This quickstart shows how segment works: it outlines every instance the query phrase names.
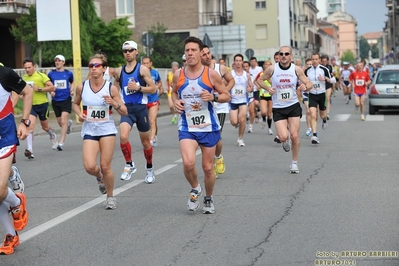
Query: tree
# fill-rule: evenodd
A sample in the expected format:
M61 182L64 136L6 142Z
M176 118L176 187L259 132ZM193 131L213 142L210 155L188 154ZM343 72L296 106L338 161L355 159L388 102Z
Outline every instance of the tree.
M367 40L362 36L359 41L359 45L360 57L362 59L368 59L369 57L370 46Z
M97 15L95 9L94 2L89 0L79 1L79 11L81 59L83 65L88 63L89 58L99 49L105 52L110 65L117 65L123 62L123 57L119 49L115 49L115 44L121 45L125 40L129 39L132 33L127 26L130 25L126 18L112 20L107 26ZM36 8L33 4L29 9L29 14L25 14L16 20L16 24L11 27L10 31L16 40L26 42L32 49L33 58L38 61L40 46L42 53L42 66L53 66L54 56L61 53L65 56L67 63L72 63L73 59L72 41L48 41L39 43L37 40L37 31Z
M171 37L166 35L165 33L167 29L162 23L158 22L157 24L153 26L147 31L154 35L154 44L152 48L151 59L155 67L162 68L169 68L171 63L174 61L180 62L182 56L184 52L184 45L181 41L178 35L175 35Z
M356 59L353 52L351 50L347 50L345 51L344 51L341 57L341 62L345 62L344 61L354 64L356 63Z

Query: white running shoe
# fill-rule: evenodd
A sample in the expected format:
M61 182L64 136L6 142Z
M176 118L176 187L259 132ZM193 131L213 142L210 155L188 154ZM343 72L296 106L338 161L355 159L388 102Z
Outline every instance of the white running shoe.
M72 121L70 118L68 121L67 128L67 132L65 133L70 134L71 130Z
M13 172L14 173L12 177L9 177L9 181L11 185L12 189L14 193L23 193L24 191L24 184L20 176L20 174L19 169L15 166L13 164L12 168Z
M323 130L327 129L328 125L327 120L326 122L322 121L322 128Z
M262 122L262 129L264 129L266 125L266 123L264 122Z
M274 139L274 143L275 142L279 144L281 143L281 142L278 136L277 135Z
M311 136L312 132L312 129L310 128L308 128L305 134L307 136Z
M132 174L133 174L137 171L137 167L136 169L134 162L132 162L132 165L128 164L125 164L124 170L122 174L121 175L121 180L130 180Z
M269 127L268 132L269 135L273 135L273 132L271 128L270 129Z
M146 174L145 181L147 184L151 184L155 182L155 177L153 168L147 168L146 170Z
M56 135L53 131L52 137L51 135L50 140L52 144L52 148L53 150L57 149L58 145L58 141L56 139Z
M204 205L203 208L202 213L207 214L214 214L215 212L215 210L212 197L206 196L204 198L204 203L203 201Z
M252 124L249 124L248 129L248 133L253 133L253 128Z
M312 136L311 139L311 143L314 144L320 144L320 143L317 136Z
M153 143L152 142L153 147L157 147L158 145L157 140L157 136L154 136Z
M238 139L237 142L239 147L245 147L245 144L243 140L242 139Z
M293 174L298 174L299 172L298 165L294 163L292 163L290 167L290 173Z
M199 206L200 206L199 197L200 197L202 193L202 189L200 185L200 191L199 191L195 189L191 189L189 198L188 203L188 208L190 211L194 211L198 210Z
M282 142L282 147L285 152L289 152L291 148L291 139L289 138L284 142Z
M116 198L114 197L107 197L105 201L103 202L103 206L104 205L106 210L110 210L118 208L117 207L116 202Z
M105 185L103 182L103 179L99 180L101 179L96 178L97 182L99 186L99 191L100 189L101 194L106 194L107 192Z

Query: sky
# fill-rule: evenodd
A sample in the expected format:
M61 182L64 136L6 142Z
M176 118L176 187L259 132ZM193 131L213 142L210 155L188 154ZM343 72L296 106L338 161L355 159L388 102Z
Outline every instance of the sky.
M369 32L378 32L382 31L385 25L385 21L389 18L385 15L388 13L388 8L386 7L385 0L345 0L346 3L345 8L346 13L351 15L357 20L358 26L357 24L358 35L362 35Z

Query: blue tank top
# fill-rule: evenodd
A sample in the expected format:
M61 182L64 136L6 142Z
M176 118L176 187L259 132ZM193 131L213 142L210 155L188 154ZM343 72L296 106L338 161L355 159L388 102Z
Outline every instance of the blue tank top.
M128 74L125 70L125 65L122 66L120 80L120 86L122 94L123 100L126 104L147 104L148 100L147 93L131 91L128 88L128 83L131 79L135 80L137 85L143 86L147 85L145 81L143 79L140 74L140 70L141 64L137 63L134 69L129 73Z

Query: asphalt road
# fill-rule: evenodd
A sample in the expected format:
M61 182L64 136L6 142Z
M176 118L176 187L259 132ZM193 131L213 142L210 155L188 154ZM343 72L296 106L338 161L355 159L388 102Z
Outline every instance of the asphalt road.
M210 215L188 211L186 207L190 188L183 174L176 127L170 123L171 116L159 117L159 146L154 149L154 166L156 170L156 183L144 184L145 162L136 127L131 134L134 161L139 168L130 181L121 181L119 177L125 164L117 141L113 163L118 209L106 212L101 204L104 198L99 191L94 177L89 176L83 168L81 151L82 139L76 129L68 136L63 151L52 151L47 135L37 135L34 140L35 159L30 161L22 155L27 143L22 143L17 156L17 163L25 183L30 223L20 234L21 243L13 255L1 257L0 265L135 265L139 266L176 265L226 265L239 266L262 265L335 265L323 263L333 260L336 265L387 266L399 265L398 250L399 221L398 200L399 185L398 174L398 110L390 110L374 116L366 116L366 121L360 121L360 115L353 115L354 106L345 104L341 94L334 99L328 129L319 131L320 146L312 145L305 135L305 122L301 123L301 147L299 161L300 174L288 174L292 155L285 152L258 124L254 124L254 133L244 135L246 147L236 146L237 130L226 121L223 135L226 172L217 179L214 195L216 214ZM198 176L202 181L201 160L197 155ZM371 253L374 251L392 251L395 253Z

